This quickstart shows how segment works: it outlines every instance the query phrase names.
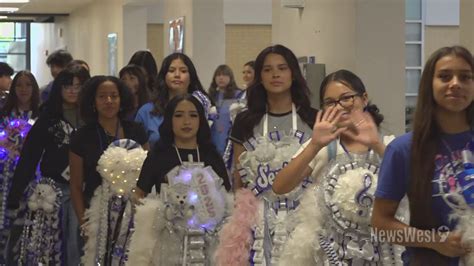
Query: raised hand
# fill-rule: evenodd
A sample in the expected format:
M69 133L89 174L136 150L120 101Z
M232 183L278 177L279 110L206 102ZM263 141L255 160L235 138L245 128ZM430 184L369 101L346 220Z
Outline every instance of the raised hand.
M346 131L342 132L342 134L352 139L357 142L369 147L374 148L374 146L380 144L380 140L379 136L378 129L373 119L370 114L371 113L355 110L351 112L351 122Z
M345 131L348 127L339 127L337 126L340 121L343 112L334 107L330 107L325 111L318 111L313 129L311 144L319 147L323 147L327 145L338 137L341 132Z

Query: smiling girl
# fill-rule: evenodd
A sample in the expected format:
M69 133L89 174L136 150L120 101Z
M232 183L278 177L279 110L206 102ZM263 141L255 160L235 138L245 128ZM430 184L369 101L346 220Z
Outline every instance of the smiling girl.
M163 121L164 111L168 103L173 97L187 93L193 93L197 92L207 98L207 94L204 90L199 79L195 68L190 58L184 54L178 53L173 53L165 58L162 63L156 82L158 90L157 95L153 101L142 106L139 110L136 116L135 121L143 124L148 136L148 141L151 147L160 139L159 127Z
M313 130L313 136L295 156L288 166L278 173L272 189L278 194L287 193L309 175L317 184L305 194L296 218L300 222L283 252L282 266L291 262L303 265L318 265L328 262L332 264L386 264L386 260L397 264L401 261L399 249L393 249L392 255L385 253L389 249L371 240L370 222L371 202L377 181L377 170L385 149L385 144L392 140L393 136L380 136L379 127L383 119L376 105L370 103L368 95L362 80L355 74L347 70L340 70L328 75L323 81L320 87L320 102L323 110L318 113Z
M465 201L472 205L472 194L467 194L472 183L463 184L460 176L465 170L462 157L463 151L474 152L474 83L473 79L474 65L472 54L465 48L458 46L441 48L433 53L426 63L421 79L413 127L413 131L397 138L387 148L380 172L380 181L377 187L372 223L375 228L382 231L410 231L415 234L430 233L442 226L449 229L446 239L441 239L441 234L435 234L436 238L410 239L396 239L397 243L408 247L407 263L411 265L460 265L459 258L472 252L473 246L463 241L463 233L453 231L457 225L456 212L467 208L460 203L464 202L462 193L466 189ZM401 198L407 195L410 200L410 223L406 224L396 219L394 215ZM472 217L467 226L472 229Z

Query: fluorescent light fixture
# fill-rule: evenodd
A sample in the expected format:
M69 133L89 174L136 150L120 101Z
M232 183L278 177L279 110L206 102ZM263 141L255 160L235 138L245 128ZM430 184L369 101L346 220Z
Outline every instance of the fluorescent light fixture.
M8 19L8 17L6 16L0 16L0 19Z
M15 7L0 7L0 12L14 12L18 11L19 8Z
M30 2L30 0L0 0L0 3L26 3Z

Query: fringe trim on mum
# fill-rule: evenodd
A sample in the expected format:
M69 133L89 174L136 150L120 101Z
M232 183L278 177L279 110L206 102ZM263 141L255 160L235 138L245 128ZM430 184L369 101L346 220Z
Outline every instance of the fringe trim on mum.
M165 225L165 222L162 216L164 206L160 199L157 196L149 194L150 195L141 201L142 205L136 205L135 222L135 231L132 236L126 265L141 265L143 266L152 265L153 258L159 257L161 255L156 253L157 249L154 248L158 243L157 237Z
M457 219L458 223L455 229L460 232L462 236L461 242L464 246L468 246L474 249L474 228L473 224L474 218L474 208L469 207L465 202L461 195L452 193L451 195L460 202L462 207L454 210L452 214L450 215L450 219ZM460 265L465 265L467 266L474 265L474 251L470 252L461 258Z
M252 231L257 221L258 213L258 200L250 190L246 189L241 189L236 192L235 197L234 211L232 215L219 233L219 245L215 253L215 259L216 265L235 266L248 265L249 263L250 249L253 240Z
M84 219L86 222L81 226L87 236L87 240L83 248L84 254L81 259L81 262L85 265L95 265L97 241L97 238L99 234L99 229L101 213L101 204L102 198L101 191L103 191L100 188L96 189L94 197L91 200L90 208L87 209L84 214Z
M319 245L315 245L318 231L322 226L321 221L323 214L321 209L316 207L317 205L317 196L318 190L317 186L314 185L305 190L301 200L300 206L296 209L295 218L297 221L297 225L295 229L288 239L280 257L279 265L283 266L290 265L300 265L305 266L320 265L324 263L318 260L318 256L315 256L315 252L319 252Z
M464 209L460 210L455 210L451 217L452 218L458 218L457 230L461 233L462 237L461 241L464 246L470 246L472 250L474 247L474 209L466 205ZM470 252L461 258L461 265L465 265L467 266L474 265L474 251Z

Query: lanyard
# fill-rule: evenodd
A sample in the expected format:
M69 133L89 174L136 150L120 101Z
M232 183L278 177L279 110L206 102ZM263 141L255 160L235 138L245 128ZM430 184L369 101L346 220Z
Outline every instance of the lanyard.
M293 132L296 132L297 128L297 116L296 109L294 104L292 104L292 126ZM264 118L263 130L263 134L265 137L268 133L268 113L265 113Z
M103 151L107 148L105 144L107 143L107 137L108 135L103 127L101 127L103 132L104 138L105 136L105 140L103 143L102 134L100 133L99 126L96 127L96 128L99 139L99 144ZM118 140L120 125L120 121L118 118L117 122L115 134L113 140L113 141Z
M339 143L340 145L343 149L345 153L351 161L353 161L353 157L352 156L348 150L342 142L342 140L339 140ZM366 159L368 159L370 155L371 152L371 148L369 148L367 152L367 156Z
M178 149L175 144L174 146L175 150L181 165L183 164L183 162ZM197 157L198 161L196 162L200 162L200 156L199 147L196 148L197 152L197 156L198 158ZM192 163L192 160L191 161Z

